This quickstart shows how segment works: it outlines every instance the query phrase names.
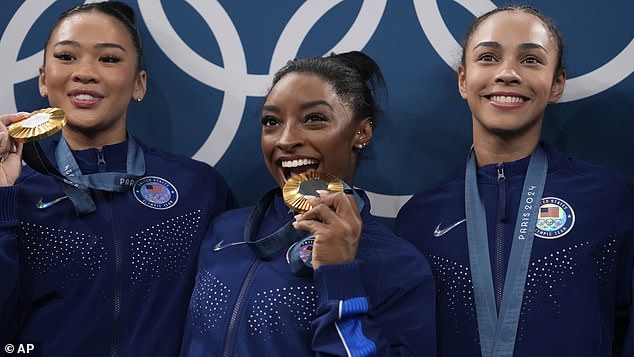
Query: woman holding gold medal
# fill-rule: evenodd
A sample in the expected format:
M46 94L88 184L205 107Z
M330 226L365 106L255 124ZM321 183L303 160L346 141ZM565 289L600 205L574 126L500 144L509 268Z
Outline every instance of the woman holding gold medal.
M3 284L0 294L0 343L38 343L38 354L66 356L145 356L176 355L180 347L186 308L192 287L199 244L209 222L214 215L233 207L233 197L221 176L209 165L149 148L126 133L126 113L130 101L141 101L146 92L146 80L139 37L131 8L118 1L82 5L65 12L54 25L45 46L45 59L40 71L39 91L55 107L31 113L0 116L0 194L0 274ZM43 149L32 142L61 128L62 136ZM31 166L21 168L21 157Z
M196 285L191 299L181 356L235 356L393 355L422 356L435 354L434 288L427 262L415 249L373 220L369 213L369 203L363 191L351 188L359 156L370 142L379 112L373 94L384 86L380 70L374 61L359 51L290 61L274 77L272 86L263 104L261 141L265 164L279 186L265 195L254 207L227 212L215 220L201 247Z

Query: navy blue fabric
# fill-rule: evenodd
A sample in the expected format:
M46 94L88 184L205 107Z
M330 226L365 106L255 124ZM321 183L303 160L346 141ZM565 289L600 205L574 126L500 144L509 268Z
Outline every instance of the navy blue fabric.
M375 345L378 355L435 356L434 288L429 265L422 255L412 246L372 219L367 198L364 194L366 205L362 212L363 228L356 260L350 263L321 266L310 276L295 276L289 267L283 250L268 260L260 260L245 243L214 251L214 247L221 241L225 244L242 241L245 224L252 208L247 208L226 212L215 220L201 246L195 288L190 303L181 356L283 356L348 355L337 331L336 323L355 320L360 323L365 337ZM280 196L276 196L261 222L257 237L265 237L294 219ZM339 315L341 302L355 298L367 298L369 309L366 314L346 315L343 321Z
M117 192L90 191L97 208L96 212L77 218L71 200L63 200L44 209L35 208L40 198L47 202L65 195L53 177L43 175L25 167L16 187L0 188L1 205L15 205L17 200L17 210L0 219L0 256L8 255L17 260L11 241L19 247L19 265L0 264L4 287L0 291L0 301L4 303L0 331L1 342L41 342L42 356L176 356L180 347L185 314L194 280L197 255L204 232L213 216L235 206L234 198L223 178L209 165L183 157L155 150L140 143L145 156L147 176L156 176L168 181L178 192L178 201L168 209L153 209L142 204L134 195L133 190ZM105 160L100 171L96 149L73 151L74 155L83 173L88 174L106 171L126 171L126 142L106 147L100 152ZM46 155L54 163L54 142Z
M253 208L245 224L244 235L244 240L257 256L261 259L269 259L277 253L310 234L308 232L298 231L293 228L292 221L288 221L285 225L273 233L264 237L260 237L256 238L259 230L262 219L275 196L281 193L281 189L277 188L268 192L263 198L259 200Z
M632 299L632 272L634 256L633 220L634 216L632 188L630 183L603 168L567 158L550 144L542 143L548 157L549 167L543 197L556 197L568 203L574 212L575 224L567 234L556 239L535 238L528 270L514 356L603 356L620 355L625 343L631 344L633 329L629 328ZM401 209L394 226L396 232L421 250L429 260L436 281L438 305L437 316L438 351L440 356L480 356L478 329L467 246L466 226L463 222L439 237L434 237L434 231L464 219L464 166L442 182L417 194ZM478 186L486 209L491 263L496 295L500 291L497 282L504 280L521 191L528 162L527 158L504 164L506 196L498 203L497 165L487 165L478 169ZM624 356L634 355L631 350L623 351ZM500 210L507 214L496 214Z

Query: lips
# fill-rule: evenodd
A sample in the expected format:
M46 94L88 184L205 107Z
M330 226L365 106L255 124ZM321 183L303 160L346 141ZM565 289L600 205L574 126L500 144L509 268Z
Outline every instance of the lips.
M94 91L74 90L69 93L68 95L72 104L80 108L89 108L99 103L104 97L104 96Z
M483 96L488 100L490 104L499 109L513 109L521 107L529 100L529 98L515 93L493 93Z
M493 95L488 97L490 100L496 102L513 104L522 103L526 101L526 97L517 96L497 95Z

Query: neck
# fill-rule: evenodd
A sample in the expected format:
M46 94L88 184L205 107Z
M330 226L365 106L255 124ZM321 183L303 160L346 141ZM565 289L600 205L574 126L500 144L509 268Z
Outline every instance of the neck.
M474 148L477 164L480 167L485 165L506 162L510 162L519 160L529 156L535 149L539 141L539 137L528 137L509 139L503 139L498 137L478 138L474 134Z
M71 150L83 150L92 148L96 148L100 149L107 145L114 145L123 142L127 140L127 134L125 131L116 133L111 133L107 135L103 133L98 133L93 136L89 134L68 130L64 130L62 131L65 140Z

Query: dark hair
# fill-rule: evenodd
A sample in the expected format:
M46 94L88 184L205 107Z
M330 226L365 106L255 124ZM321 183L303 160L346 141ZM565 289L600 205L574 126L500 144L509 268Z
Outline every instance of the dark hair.
M124 25L130 35L137 54L137 69L140 70L144 69L144 65L140 35L135 24L135 16L134 11L131 7L124 3L119 1L102 1L104 2L91 3L80 5L67 10L61 14L52 27L44 46L45 52L51 36L54 31L62 21L71 16L79 13L88 12L99 12L113 17Z
M539 12L538 10L531 6L515 5L509 4L490 11L480 16L472 23L468 29L462 44L462 51L460 63L464 68L466 65L465 53L469 41L474 33L485 20L495 14L506 11L514 11L523 12L535 16L544 24L548 31L550 36L557 48L557 60L556 73L563 68L563 57L564 49L563 36L556 26L553 20Z
M356 51L337 54L332 54L326 57L316 57L301 59L295 59L290 61L274 75L271 88L275 86L282 78L288 74L297 72L314 74L331 84L338 96L351 105L354 120L360 120L371 116L373 125L377 123L381 110L377 103L380 96L387 95L385 83L382 73L377 63L364 53Z

